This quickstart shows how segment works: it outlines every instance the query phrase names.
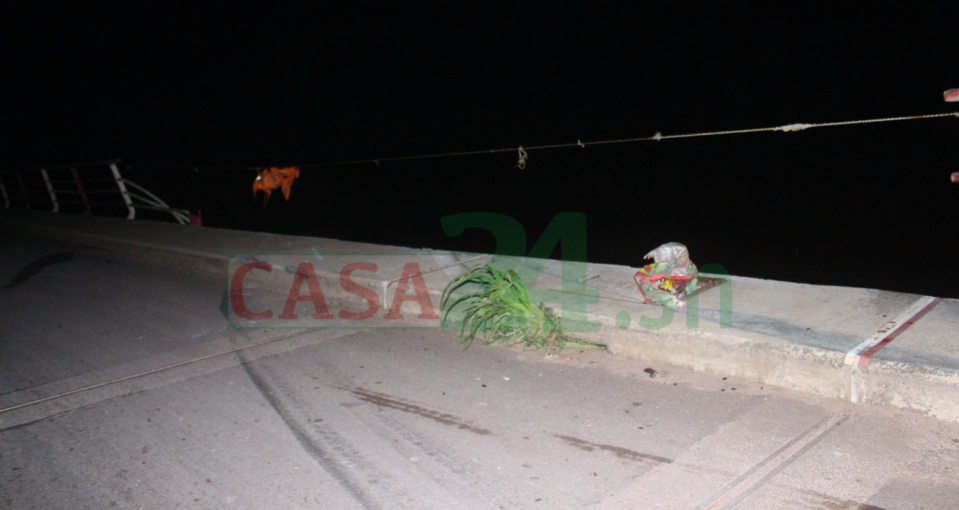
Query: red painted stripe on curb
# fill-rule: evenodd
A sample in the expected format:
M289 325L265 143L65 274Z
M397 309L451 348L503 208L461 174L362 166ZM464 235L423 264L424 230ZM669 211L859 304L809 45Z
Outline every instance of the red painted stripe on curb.
M928 303L909 319L896 327L881 341L869 349L860 356L858 363L858 367L866 367L872 356L892 341L904 331L919 320L940 302L942 301L942 298L935 298Z

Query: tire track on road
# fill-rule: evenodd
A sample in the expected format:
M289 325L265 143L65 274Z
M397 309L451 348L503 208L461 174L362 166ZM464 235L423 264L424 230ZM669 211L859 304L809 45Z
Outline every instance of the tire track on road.
M237 351L241 366L258 391L280 418L303 450L326 472L340 485L364 508L372 510L381 507L373 502L373 496L357 483L336 459L335 447L331 448L316 441L304 425L305 421L295 419L295 412L279 397L286 392L275 390L260 369L254 365L253 360L249 359L244 351ZM230 335L231 343L235 342L234 335Z

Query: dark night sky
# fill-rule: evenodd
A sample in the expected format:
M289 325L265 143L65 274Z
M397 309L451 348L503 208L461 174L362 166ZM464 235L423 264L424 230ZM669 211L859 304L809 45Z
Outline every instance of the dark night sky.
M590 260L637 265L646 251L667 240L687 243L696 262L721 262L735 274L808 282L877 287L957 296L959 185L949 183L949 173L959 170L959 119L950 118L689 139L532 151L526 170L517 170L513 153L370 165L315 167L329 162L639 137L954 112L959 105L943 102L942 90L959 86L959 47L954 13L898 3L834 2L819 10L802 3L769 2L733 9L728 2L702 2L679 8L644 2L628 8L462 6L443 8L315 2L295 10L234 5L226 9L127 2L110 7L4 8L4 169L121 157L135 175L172 203L204 210L204 224L452 249L491 249L488 238L444 239L437 218L453 212L490 211L511 214L524 222L533 239L557 211L582 211L589 217ZM300 165L305 169L288 204L275 197L265 210L250 194L251 166ZM916 266L917 245L935 284L919 282L892 267Z

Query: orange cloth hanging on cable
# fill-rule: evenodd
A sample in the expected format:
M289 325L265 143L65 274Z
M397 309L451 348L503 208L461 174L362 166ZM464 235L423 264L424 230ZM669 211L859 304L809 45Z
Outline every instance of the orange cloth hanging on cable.
M264 206L269 198L273 189L281 188L285 199L289 200L290 193L292 184L295 179L299 177L299 171L298 167L286 167L284 168L272 167L261 171L257 176L253 184L253 192L255 197L259 190L265 191Z

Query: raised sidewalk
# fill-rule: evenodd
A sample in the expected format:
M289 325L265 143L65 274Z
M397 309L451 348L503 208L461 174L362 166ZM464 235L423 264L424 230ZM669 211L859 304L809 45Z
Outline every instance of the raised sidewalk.
M700 292L698 308L666 320L660 307L645 304L632 278L638 268L588 263L583 283L600 297L587 305L588 319L600 323L599 332L573 334L606 345L611 353L643 361L651 366L677 366L722 376L741 377L767 384L865 404L896 406L945 420L959 421L959 300L867 289L799 284L734 276L718 278L721 283ZM400 285L405 264L414 259L437 311L440 294L452 277L488 260L490 255L437 253L432 250L365 244L326 239L218 229L138 220L7 210L1 216L4 226L28 234L129 254L148 259L223 275L225 292L241 264L268 261L271 272L253 271L252 285L286 297L300 260L309 261L324 292L331 302L368 304L370 300L342 288L343 265L374 256L378 270L352 272L352 281L377 293L382 313ZM533 287L562 291L562 265L550 260ZM413 320L410 312L404 325L439 327L436 319ZM321 327L325 324L300 320L288 327ZM273 318L262 326L276 327L282 301L278 302ZM256 321L238 321L236 327L257 327ZM249 302L251 308L263 309L264 303ZM369 322L376 327L397 322ZM355 327L366 327L368 323L357 321ZM403 302L406 311L416 304Z

